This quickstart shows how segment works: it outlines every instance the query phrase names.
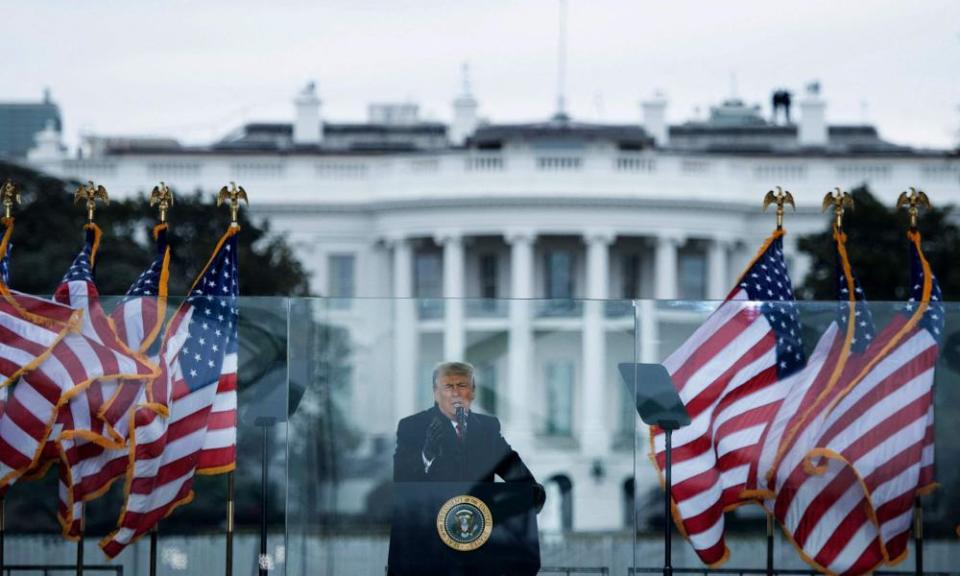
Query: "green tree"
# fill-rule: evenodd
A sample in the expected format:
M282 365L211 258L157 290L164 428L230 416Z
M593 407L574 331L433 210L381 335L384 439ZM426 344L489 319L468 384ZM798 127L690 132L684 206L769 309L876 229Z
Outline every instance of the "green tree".
M922 235L924 252L941 287L946 305L946 328L935 379L936 444L937 479L942 485L925 503L928 536L951 536L956 520L955 510L960 510L960 447L949 441L955 433L955 424L960 418L960 308L956 304L960 294L960 230L953 215L954 205L922 210L917 226ZM848 237L847 250L852 267L877 315L879 329L892 310L879 301L904 302L909 296L909 245L905 235L909 222L907 212L879 202L865 186L852 191L856 208L845 213L843 225ZM798 248L812 258L811 269L798 292L803 298L828 301L836 298L835 278L837 265L832 239L831 224L826 217L824 232L799 237ZM811 347L818 336L811 330L805 330L805 343Z
M85 211L79 206L73 207L73 193L80 183L64 181L20 166L0 163L0 183L8 178L20 186L23 203L15 212L16 228L12 240L14 247L11 268L11 284L13 288L30 293L47 294L53 291L81 246ZM147 198L141 194L132 198L111 201L110 205L98 208L96 222L104 230L97 262L97 285L102 295L123 294L132 282L153 258L151 231L156 221L156 212L148 207ZM241 209L240 216L242 231L238 238L240 253L240 293L244 296L304 296L309 292L308 276L283 236L270 233L269 223L257 224ZM205 264L216 242L229 223L229 215L225 209L215 209L212 197L195 192L191 194L178 194L169 215L170 227L168 235L172 249L169 290L171 295L184 295L193 280Z
M8 178L20 187L23 205L15 209L16 228L12 237L11 286L21 292L51 294L82 245L85 210L73 206L73 193L80 183L58 179L17 165L0 163L0 184ZM249 299L241 307L240 325L239 402L241 421L245 410L256 406L268 388L283 386L287 360L288 307L285 300ZM96 222L104 230L97 262L97 285L102 295L121 295L155 256L151 233L157 216L143 195L98 207ZM240 296L299 296L308 294L308 276L283 236L270 233L269 225L256 223L241 209L239 242ZM197 193L177 196L169 215L172 253L169 288L172 297L183 296L208 259L216 243L229 224L229 212L214 207L212 197ZM6 499L7 529L12 532L60 532L56 519L57 475L55 468L41 480L15 483ZM223 477L199 477L194 486L198 497L164 522L165 531L217 530L224 522L226 484ZM241 423L238 442L237 521L239 527L255 525L259 514L260 435L254 426ZM121 480L104 496L88 504L86 518L89 535L103 535L114 528L123 499ZM282 514L282 502L274 494L270 513L272 526ZM274 493L283 493L275 487L281 474L273 474ZM284 454L281 444L275 443L274 453ZM299 321L309 323L309 315Z
M854 210L845 212L843 226L848 237L847 251L855 272L868 297L875 301L901 301L906 299L909 280L908 242L905 235L910 222L905 209L897 210L878 201L865 186L851 191L855 204ZM917 223L922 236L924 253L937 276L945 300L956 300L960 295L960 267L955 265L960 254L960 229L953 218L954 205L922 210ZM825 229L821 233L802 236L798 239L798 249L812 257L812 266L798 293L803 299L832 300L836 298L835 277L836 258L833 246L831 225L825 217Z

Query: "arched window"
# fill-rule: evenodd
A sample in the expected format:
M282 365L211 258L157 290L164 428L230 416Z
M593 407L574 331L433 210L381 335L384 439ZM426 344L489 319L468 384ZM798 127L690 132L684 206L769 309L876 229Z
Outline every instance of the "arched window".
M573 527L573 513L572 482L566 474L558 474L549 478L544 484L547 495L546 503L539 522L541 529L545 531L571 531Z
M631 476L624 481L622 486L623 518L623 525L626 529L635 528L636 521L635 510L635 504L636 500L635 495L635 478Z

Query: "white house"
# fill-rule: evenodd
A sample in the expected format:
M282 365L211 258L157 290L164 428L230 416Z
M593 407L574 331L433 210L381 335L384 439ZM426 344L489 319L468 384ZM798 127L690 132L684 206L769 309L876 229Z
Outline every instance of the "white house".
M956 152L899 146L883 139L872 125L829 125L826 101L812 88L800 98L798 122L774 121L737 99L713 107L706 120L670 123L667 101L660 95L642 103L642 118L621 124L583 123L562 114L526 125L481 122L478 100L467 91L454 99L451 123L421 121L414 103L370 105L368 123L339 123L323 117L319 95L312 84L296 95L293 122L245 124L219 141L190 147L171 139L87 137L79 157L67 157L48 129L30 161L43 171L104 184L115 197L149 190L161 179L181 191L214 191L233 180L249 191L253 214L270 219L274 230L286 233L311 273L313 292L334 299L317 306L324 319L350 327L357 347L354 394L349 400L354 419L389 452L397 419L430 405L430 369L440 360L465 358L479 367L480 407L502 417L506 435L561 503L543 519L547 527L589 531L629 527L630 485L654 486L653 469L640 459L634 472L634 417L615 370L617 361L660 361L705 315L701 308L666 309L649 302L640 305L640 338L635 340L633 299L721 300L762 239L774 228L774 217L759 210L763 195L777 184L792 192L799 206L787 215L786 251L795 283L801 282L808 264L794 249L797 236L826 227L819 203L827 190L867 183L878 197L891 204L909 186L922 186L938 204L960 201L960 157ZM343 508L358 511L378 478L344 491Z

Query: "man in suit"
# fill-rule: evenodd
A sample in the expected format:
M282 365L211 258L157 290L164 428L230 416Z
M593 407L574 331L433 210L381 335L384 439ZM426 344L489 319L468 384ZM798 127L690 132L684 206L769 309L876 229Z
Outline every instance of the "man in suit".
M505 481L535 484L537 510L543 505L544 491L520 457L503 438L499 420L494 417L475 413L470 410L476 391L473 366L463 362L447 362L437 366L433 372L434 407L402 419L398 425L396 450L394 457L394 480L400 482L440 481L493 482L497 475ZM457 420L457 408L462 408L462 423Z
M498 418L471 412L476 390L473 366L462 361L438 364L432 376L435 406L399 421L394 459L395 505L388 557L388 574L392 576L478 576L492 574L535 575L540 567L539 545L535 519L529 521L532 509L539 513L545 499L545 492L518 455L503 438ZM444 491L467 483L470 494L492 494L496 476L513 485L499 494L526 494L518 500L510 498L486 500L496 516L490 540L471 552L454 551L438 537L437 511L432 508L448 498ZM476 514L454 509L453 533L465 538L475 527ZM449 484L432 486L435 482Z

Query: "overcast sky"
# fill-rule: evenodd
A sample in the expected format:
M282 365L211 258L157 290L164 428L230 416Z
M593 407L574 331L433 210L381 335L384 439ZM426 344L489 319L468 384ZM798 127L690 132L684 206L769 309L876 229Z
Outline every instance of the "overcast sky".
M528 121L546 119L556 110L558 0L349 0L253 2L241 1L0 1L4 24L0 54L0 101L38 100L47 86L64 114L66 140L75 144L79 130L115 135L172 135L188 142L208 142L247 120L291 120L293 94L309 80L317 81L326 120L362 120L369 101L415 101L426 117L449 120L452 99L460 89L461 62L470 62L472 84L483 116L495 121ZM900 143L943 148L956 142L960 119L960 4L957 0L781 1L694 1L568 0L567 103L575 120L617 122L639 121L638 100L660 89L669 98L668 119L678 124L733 94L768 109L771 90L784 86L799 94L807 81L820 80L830 123L875 122L884 137Z

